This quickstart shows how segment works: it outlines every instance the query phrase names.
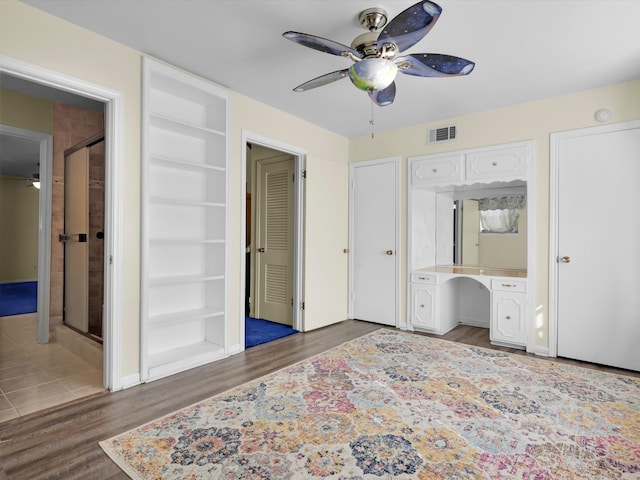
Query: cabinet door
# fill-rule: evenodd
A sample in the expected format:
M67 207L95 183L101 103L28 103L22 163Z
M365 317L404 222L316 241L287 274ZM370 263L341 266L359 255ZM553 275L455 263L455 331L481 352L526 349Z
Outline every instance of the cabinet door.
M433 157L423 160L416 160L411 163L411 173L412 185L416 186L423 185L431 185L438 184L443 185L461 182L463 175L464 155L460 154L450 155L437 157Z
M411 325L434 330L437 329L436 304L437 287L417 284L411 284L411 313L410 317Z
M514 294L493 292L491 323L491 341L504 342L517 345L526 345L525 313L526 309L526 294Z
M483 179L516 178L526 178L527 170L532 151L531 147L523 145L509 147L497 148L490 150L471 153L466 155L466 180L473 181Z

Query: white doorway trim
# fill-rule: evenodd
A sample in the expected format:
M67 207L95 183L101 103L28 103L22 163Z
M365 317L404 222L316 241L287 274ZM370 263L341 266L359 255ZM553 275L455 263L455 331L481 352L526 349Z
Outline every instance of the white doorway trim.
M631 129L640 128L640 120L597 126L550 134L550 182L549 237L550 241L549 252L549 309L548 330L549 356L557 357L558 328L558 301L559 293L558 289L559 243L559 181L560 144L562 139L596 135Z
M293 328L299 331L304 331L303 312L303 271L304 231L303 227L304 215L304 189L303 174L305 167L306 151L242 129L242 153L241 182L242 186L241 225L240 245L242 254L240 272L246 271L245 245L246 229L246 183L247 177L246 164L247 143L256 144L271 149L287 153L294 157L294 215L293 294L294 305L293 314ZM246 279L244 273L240 275L240 311L244 321L245 303L244 295L246 283ZM244 350L245 322L241 320L240 327L241 350Z
M46 344L49 340L49 289L41 286L50 284L50 275L51 245L49 240L51 236L52 173L53 141L52 135L40 132L0 124L0 134L18 137L39 143L39 177L41 184L39 195L38 224L38 262L37 279L38 285L36 323L36 339L39 344Z
M352 182L355 180L355 168L381 164L393 164L395 167L395 182L394 186L396 194L395 223L395 250L394 254L395 262L395 273L396 277L395 288L395 303L394 310L395 314L394 323L395 327L399 327L406 328L406 321L403 326L400 321L400 289L401 259L402 251L400 241L400 170L400 157L390 157L365 161L353 162L349 164L349 262L349 280L348 317L353 319L353 304L354 280L355 276L354 271L354 246L355 233L354 229L355 225L354 218L355 193Z
M121 370L122 290L122 218L123 152L124 97L122 93L102 86L81 80L9 57L0 55L0 71L18 78L96 100L105 103L105 239L104 249L105 273L104 308L104 332L103 385L113 391L122 389Z

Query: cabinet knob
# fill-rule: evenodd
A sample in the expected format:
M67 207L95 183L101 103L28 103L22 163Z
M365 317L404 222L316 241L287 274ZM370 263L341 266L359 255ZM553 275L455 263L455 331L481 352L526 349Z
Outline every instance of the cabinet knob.
M393 250L386 250L385 253L387 255L393 255Z
M508 320L512 319L511 318L510 314L509 316L508 314L505 318Z
M497 166L498 164L498 163L494 161L493 163L492 161L492 166Z
M563 264L564 263L570 263L571 260L569 256L563 256L561 260Z
M426 306L424 304L420 304L420 308L424 308Z
M432 171L434 173L438 172L437 171L437 168L433 168Z
M259 248L258 247L257 252L262 253L266 252L265 251L265 248L261 248L263 247Z

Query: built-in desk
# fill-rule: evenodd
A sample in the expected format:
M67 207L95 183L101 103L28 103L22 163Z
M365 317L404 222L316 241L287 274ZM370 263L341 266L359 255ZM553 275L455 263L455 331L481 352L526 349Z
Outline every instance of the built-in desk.
M520 270L474 267L455 265L439 265L413 270L410 275L410 326L414 329L442 335L462 323L490 328L491 343L521 348L527 345L526 313L527 309L527 270Z
M440 265L417 270L420 271L438 273L460 275L504 277L526 278L527 274L527 271L522 269L509 269L491 268L475 266L453 265Z

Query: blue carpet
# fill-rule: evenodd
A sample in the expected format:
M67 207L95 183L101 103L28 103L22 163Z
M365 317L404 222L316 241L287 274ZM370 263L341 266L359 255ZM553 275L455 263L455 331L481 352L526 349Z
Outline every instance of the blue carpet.
M37 282L33 281L27 282L5 283L0 284L0 316L8 316L37 312Z
M281 324L261 319L246 317L245 322L245 348L248 348L271 341L299 332L286 325Z

